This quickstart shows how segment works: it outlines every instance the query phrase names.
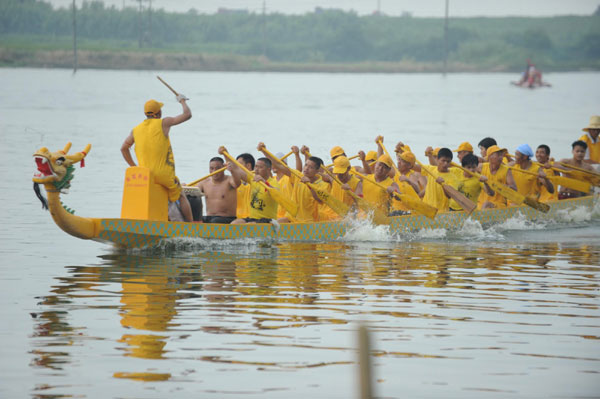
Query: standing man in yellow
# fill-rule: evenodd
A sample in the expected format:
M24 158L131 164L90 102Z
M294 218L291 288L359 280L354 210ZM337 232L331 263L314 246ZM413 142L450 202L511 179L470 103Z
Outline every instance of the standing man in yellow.
M121 152L126 162L131 166L136 166L129 149L135 144L135 152L139 165L150 169L157 183L166 188L168 192L168 198L170 202L179 202L180 209L187 222L193 222L193 217L191 207L187 198L183 193L179 180L176 176L174 158L169 136L171 127L183 123L192 117L191 111L186 102L187 98L180 93L175 99L182 105L183 110L182 114L172 117L162 118L162 103L152 99L147 101L144 106L145 120L133 129L122 145Z
M587 144L587 148L585 156L585 162L592 164L600 164L600 140L597 139L600 133L600 116L596 115L590 118L590 122L587 127L582 129L586 134L582 135L579 140L583 141Z

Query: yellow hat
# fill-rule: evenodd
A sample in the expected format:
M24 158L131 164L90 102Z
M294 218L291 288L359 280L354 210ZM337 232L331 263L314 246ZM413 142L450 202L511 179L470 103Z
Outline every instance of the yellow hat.
M339 146L335 146L330 150L330 154L331 158L338 156L342 155L346 152Z
M471 144L468 142L464 142L460 144L458 148L453 151L455 152L459 152L464 151L473 152L473 148Z
M147 115L154 115L158 113L161 109L163 105L164 104L153 99L151 99L146 102L144 106L144 113Z
M584 131L588 132L590 128L591 129L600 129L600 116L596 115L591 117L590 116L590 121L588 126L582 129Z
M373 151L370 151L366 154L365 159L368 162L373 162L377 160L377 152L372 150Z
M388 167L391 168L393 167L393 163L391 158L386 154L382 154L378 159L377 162L380 162L384 164Z
M338 156L334 161L333 173L340 174L345 173L350 167L350 163L347 157L343 156Z
M412 152L408 151L405 151L400 154L399 155L402 160L412 165L414 165L416 161L416 157L415 156Z
M411 147L410 149L409 145L404 144L401 149L400 151L396 150L397 149L393 150L397 153L406 152L412 152Z
M503 151L507 151L507 149L505 148L500 148L500 147L496 145L491 145L493 146L488 147L486 151L486 155L489 157L492 154L496 152Z

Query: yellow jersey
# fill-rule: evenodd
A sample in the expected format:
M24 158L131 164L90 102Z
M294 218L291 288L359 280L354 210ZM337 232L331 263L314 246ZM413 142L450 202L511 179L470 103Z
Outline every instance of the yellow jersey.
M394 181L398 186L401 194L404 194L413 197L418 200L420 200L418 194L414 189L411 184L405 181L399 181L400 173L396 173L394 176ZM392 196L392 209L395 210L410 211L411 209L407 207L404 203ZM411 170L404 176L408 178L415 172Z
M489 181L506 185L507 174L509 170L507 166L503 164L501 164L495 174L492 174L490 170L489 163L483 163L481 175L486 176ZM488 202L493 203L497 208L506 207L507 203L505 198L496 191L493 196L488 195L485 190L479 195L479 201L478 206L481 210L482 203Z
M579 140L583 141L587 144L587 148L586 152L585 159L589 159L597 163L600 163L600 138L595 141L593 139L587 131L586 134L582 135Z
M539 199L537 199L541 202L546 202L554 200L558 200L558 188L555 184L554 189L554 193L549 193L545 185L543 183L540 187L540 192ZM555 171L550 169L545 169L545 173L549 176L555 176L559 174Z
M249 217L250 207L250 199L251 185L247 183L243 182L237 189L237 201L236 218L245 218Z
M363 180L363 196L366 201L376 206L386 213L389 213L391 202L391 198L386 188L392 185L395 182L388 176L386 179L378 183L384 186L385 189L378 186L366 179ZM374 173L367 176L373 180L375 180Z
M284 174L278 182L279 189L284 197L291 200L292 196L293 186L290 181L290 177ZM281 218L285 217L287 210L280 205L279 204L277 212L277 218Z
M483 183L480 182L478 177L474 176L465 177L463 172L461 177L458 181L457 190L463 194L469 199L475 203L477 203L481 192L483 188ZM458 211L463 209L454 199L450 199L449 208L452 210Z
M355 204L352 196L346 190L342 189L341 185L334 181L331 186L331 195L335 198L343 202L351 207ZM329 207L326 205L321 209L320 220L333 220L338 219L341 217L336 213ZM353 192L355 192L358 185L361 181L355 176L351 174L349 181L345 184L348 184Z
M514 169L512 173L513 178L517 187L517 191L521 194L526 196L537 199L540 194L540 184L538 180L537 176L532 175L527 173L522 173L518 171L523 169L518 164L514 164ZM537 174L540 168L539 165L532 164L529 169L525 169L528 171Z
M292 199L298 206L298 212L295 218L287 212L286 217L292 221L297 222L308 222L319 221L319 212L321 203L318 202L313 196L308 186L300 181L297 177L292 175L290 178L291 183L293 184ZM319 177L313 184L318 190L329 191L329 185Z
M427 183L423 200L426 203L438 209L438 211L444 212L449 210L449 199L446 195L441 185L436 182L437 177L442 177L446 183L454 188L456 188L462 172L459 168L451 168L446 172L439 172L438 167L431 165L422 165L422 168L426 168L431 173L427 173Z
M267 219L275 219L277 216L278 203L272 198L268 190L260 183L253 181L249 184L250 187L249 218L260 219L266 218ZM267 181L268 185L275 189L279 189L279 185L275 177L270 177Z

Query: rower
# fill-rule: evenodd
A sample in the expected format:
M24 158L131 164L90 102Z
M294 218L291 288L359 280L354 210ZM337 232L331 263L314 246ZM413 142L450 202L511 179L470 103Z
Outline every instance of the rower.
M228 224L236 219L237 197L237 189L241 183L238 175L226 176L224 170L195 185L204 193L206 206L206 214L203 218L203 223L217 223ZM224 166L224 160L219 157L213 157L209 162L209 170L211 174ZM232 167L228 164L228 168Z
M272 168L276 178L279 186L280 191L284 197L291 199L292 195L293 186L291 184L289 176L284 173L285 167L276 161L275 163L272 163ZM285 217L286 212L287 212L283 206L278 205L277 215L277 219ZM284 154L280 152L275 155L287 165L287 159L283 159ZM299 151L295 151L295 156L299 161ZM299 149L295 146L296 150ZM294 147L292 147L293 152Z
M446 148L440 148L437 152L436 165L422 165L421 167L426 169L432 173L428 173L425 188L421 191L420 195L425 203L436 208L441 212L449 211L449 196L444 189L442 185L444 183L456 188L461 171L456 168L450 168L450 164L453 158L452 150ZM428 153L435 151L428 147Z
M412 196L416 199L420 199L418 194L421 190L419 181L422 176L419 172L415 172L413 169L416 159L415 155L409 151L405 151L401 153L397 153L397 164L398 172L393 179L398 186L400 191L404 194ZM410 213L410 208L404 203L393 197L392 202L392 207L393 211L389 214L392 216L396 216Z
M545 169L546 174L550 176L556 176L560 174L551 168L550 170L549 160L550 162L550 146L542 144L537 147L535 155L537 162L542 165ZM554 187L554 191L551 193L546 189L545 185L540 185L540 191L539 202L546 202L554 200L558 200L558 187Z
M243 175L242 180L245 180L250 188L249 202L248 206L249 210L249 216L245 218L238 218L231 223L233 224L256 223L269 223L277 217L277 213L278 203L274 200L269 192L260 182L262 182L272 188L279 189L279 185L276 178L272 176L271 170L272 168L272 163L268 158L262 157L257 160L255 166L254 175L252 178L242 170L241 172ZM237 166L233 166L238 169Z
M593 172L595 171L591 165L585 162L585 156L587 152L587 145L585 141L579 140L572 143L572 158L562 159L560 162ZM574 198L589 195L589 191L588 193L578 191L562 186L560 187L559 194L559 199ZM560 169L564 169L566 176L576 178L581 178L581 172L574 171L563 167L557 167Z
M463 157L467 155L468 154L473 154L473 149L472 145L468 142L462 142L454 152L458 153L457 154L457 157L460 162L462 162Z
M487 137L483 139L478 143L478 147L480 151L481 156L480 163L488 161L487 160L487 158L488 154L487 149L492 146L497 145L497 143L495 139L490 137Z
M298 214L294 217L288 212L285 217L277 219L279 223L300 222L310 222L319 221L319 215L320 207L324 205L313 188L304 183L310 183L321 191L329 191L329 185L322 180L319 174L320 167L323 165L323 161L317 157L310 157L305 163L302 172L304 176L300 179L296 178L287 168L283 173L290 177L290 181L293 187L291 200L298 205ZM263 142L259 142L257 149L262 152L266 147ZM265 156L275 163L277 159L271 159L271 154L266 151L264 151Z
M461 162L462 167L466 169L458 179L457 190L466 196L470 200L475 203L478 203L479 197L483 188L488 194L493 194L493 191L489 190L485 184L483 184L479 177L468 172L477 172L479 164L479 158L472 153L468 153L462 157ZM459 211L463 210L462 206L453 199L450 199L449 208L453 211Z
M333 172L341 184L335 181L331 182L331 195L335 198L350 206L355 206L355 199L351 196L350 191L358 196L362 196L362 186L363 184L355 175L351 174L351 166L347 157L342 155L343 156L337 156L334 161ZM332 220L339 219L339 215L328 207L323 207L321 214L321 218L325 220Z
M386 188L384 189L366 179L363 179L363 195L365 200L378 208L387 214L391 211L391 194L393 191L400 193L399 187L389 176L389 171L393 168L392 159L387 155L383 153L378 159L375 165L373 174L367 176Z
M521 144L515 151L515 160L512 173L518 192L527 197L538 199L541 193L540 186L544 186L549 193L553 193L555 189L551 181L547 179L544 170L532 162L533 152L531 148L528 144ZM519 173L520 170L532 172L538 174L538 177L530 174L523 173Z
M505 164L503 164L504 155L506 148L501 148L496 145L492 145L484 149L489 162L483 163L481 170L481 175L493 182L508 186L512 189L516 191L516 185L511 172ZM503 208L507 206L506 198L499 193L495 192L488 186L486 180L484 183L490 191L486 190L480 194L478 206L480 209L491 208Z
M237 209L236 214L237 218L244 218L249 217L250 185L246 182L242 180L242 184L238 187L237 192ZM248 171L253 171L255 166L255 159L251 154L247 153L242 153L236 157L236 160L242 164Z

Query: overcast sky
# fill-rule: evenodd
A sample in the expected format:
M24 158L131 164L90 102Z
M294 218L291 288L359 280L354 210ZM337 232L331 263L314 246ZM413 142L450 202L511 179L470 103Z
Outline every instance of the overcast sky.
M185 12L192 8L202 13L215 13L220 7L234 9L242 9L254 12L260 12L265 2L267 12L279 12L293 14L299 14L314 11L315 7L344 9L353 10L362 15L371 13L379 8L385 14L396 16L408 12L417 17L443 17L445 8L445 0L142 0L145 7L151 2L153 8L162 8L168 11ZM600 0L449 0L451 16L469 17L474 16L543 16L566 15L591 15L600 4ZM138 0L104 0L105 4L120 7L138 5ZM54 5L60 7L66 7L72 5L72 0L48 0ZM76 4L80 6L83 0L76 0Z

